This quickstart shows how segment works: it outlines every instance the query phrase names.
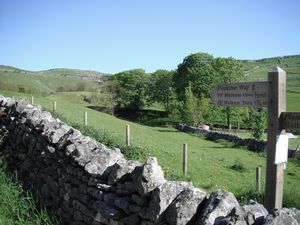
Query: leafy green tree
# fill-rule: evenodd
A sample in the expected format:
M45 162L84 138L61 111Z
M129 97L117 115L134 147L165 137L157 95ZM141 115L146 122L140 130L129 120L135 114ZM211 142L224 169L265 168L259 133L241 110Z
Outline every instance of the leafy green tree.
M218 78L218 82L221 83L230 83L239 82L244 76L243 66L240 61L237 60L231 57L227 58L225 58L219 57L214 60L214 62L213 66Z
M153 101L159 102L163 104L164 106L165 111L168 112L170 111L170 104L173 96L173 90L172 86L173 86L172 78L174 73L173 71L162 70L158 70L152 74L151 75L149 81L149 90L148 92L151 99Z
M252 135L255 139L260 140L262 139L264 131L265 131L267 119L267 113L265 108L257 108L259 109L254 109L250 110L249 117L250 124L252 129Z
M192 91L192 87L190 84L185 90L185 100L182 105L181 113L181 117L182 121L189 125L193 125L194 126L204 122L204 117L207 115L208 111L208 102L204 97L200 97L200 99L197 99L194 95Z
M237 127L237 129L240 129L240 125L243 124L245 124L245 121L246 123L249 117L249 108L247 107L233 107L232 110L231 114L232 120L232 121L236 123Z
M219 83L225 83L225 84L237 82L241 80L244 76L243 67L241 63L233 58L229 57L230 58L221 58L221 57L215 59L213 66L217 76L218 82ZM229 129L231 129L232 117L234 114L238 114L235 112L239 110L238 109L227 107L224 110L224 111L226 115L226 122Z
M114 89L115 93L115 101L118 107L123 108L131 109L132 110L136 110L140 109L146 105L147 99L146 93L148 81L148 77L143 69L135 69L133 70L125 71L114 75L112 79L115 85Z
M208 98L213 85L217 82L217 77L213 66L214 62L214 59L212 55L205 53L196 53L185 57L182 63L178 65L177 72L173 75L174 87L177 95L180 101L184 100L185 96L185 90L191 82L192 86L192 91L194 95L198 98L204 97Z

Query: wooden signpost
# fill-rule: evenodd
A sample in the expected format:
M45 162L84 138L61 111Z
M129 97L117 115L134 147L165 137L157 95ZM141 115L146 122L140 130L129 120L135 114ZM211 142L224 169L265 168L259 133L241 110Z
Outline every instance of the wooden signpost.
M300 112L286 112L286 73L281 68L277 67L268 73L268 82L257 82L241 83L223 84L219 85L212 91L211 96L214 102L218 105L227 107L234 106L243 106L256 108L261 107L268 107L268 125L267 148L266 177L265 196L265 207L269 210L282 207L284 165L287 160L287 150L288 146L287 141L287 135L285 135L285 130L296 131L300 131Z

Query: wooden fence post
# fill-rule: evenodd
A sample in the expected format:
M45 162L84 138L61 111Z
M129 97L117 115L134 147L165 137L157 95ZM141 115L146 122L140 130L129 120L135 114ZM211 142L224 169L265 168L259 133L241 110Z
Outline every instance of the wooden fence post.
M12 96L12 100L15 100L15 98L16 97Z
M53 101L53 111L54 113L57 109L57 106L56 101Z
M281 134L282 132L280 121L280 114L286 110L286 73L281 68L277 67L272 71L268 73L268 80L269 84L268 93L268 123L267 152L266 175L265 198L265 206L269 211L275 208L280 208L282 207L284 168L284 163L276 164L275 165L276 144L277 140L277 136Z
M34 96L31 96L31 103L33 106L34 102Z
M184 145L183 143L183 170L184 176L187 176L188 170L188 147L186 142Z
M85 110L84 115L84 125L87 126L88 120L87 110L86 112Z
M261 166L257 166L259 167L256 167L256 189L259 193L261 190Z
M130 135L130 125L126 125L126 145L129 146L130 146L130 138L131 140Z

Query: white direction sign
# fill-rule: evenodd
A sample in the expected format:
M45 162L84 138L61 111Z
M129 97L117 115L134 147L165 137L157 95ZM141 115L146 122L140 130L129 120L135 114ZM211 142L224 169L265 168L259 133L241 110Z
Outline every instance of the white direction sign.
M217 105L222 106L235 106L258 107L266 107L268 102L268 82L248 82L246 83L239 83L221 84L214 88L212 92L211 91L211 96L213 100Z
M278 135L277 138L276 146L275 151L275 159L274 164L278 164L287 162L288 160L288 139L289 139L287 134L282 134L284 135Z

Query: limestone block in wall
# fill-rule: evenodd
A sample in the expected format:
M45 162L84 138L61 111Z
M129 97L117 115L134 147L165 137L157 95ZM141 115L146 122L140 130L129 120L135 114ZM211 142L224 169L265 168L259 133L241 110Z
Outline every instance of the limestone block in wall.
M94 187L88 187L87 189L87 193L98 200L103 200L104 194L102 193L104 192Z
M114 203L119 197L116 193L113 192L105 194L103 199L105 203L106 203L111 206L114 206Z
M162 168L158 165L157 159L154 157L149 157L146 162L141 168L137 168L133 173L132 176L134 180L134 185L137 189L140 195L146 195L148 194L158 186L166 182Z
M142 225L158 225L150 221L144 220L143 220L141 224Z
M93 220L92 225L97 225L108 224L109 222L109 218L108 216L104 216L102 213L98 212L93 216Z
M123 225L125 224L120 221L111 219L110 219L108 225Z
M3 96L0 96L0 106L2 107L9 108L13 106L16 102L16 101L11 98L7 98Z
M109 173L109 167L113 166L114 164L120 160L124 160L124 157L120 151L119 149L110 149L102 144L101 148L97 148L97 149L93 151L93 156L91 160L85 165L84 169L90 174L95 176L102 177L106 179Z
M130 204L129 207L129 211L133 213L139 213L143 211L143 209L144 211L146 207L142 207L136 204Z
M130 200L130 198L126 196L127 197L121 197L117 198L114 202L114 205L125 212L128 216L129 215L131 214L129 210Z
M187 189L187 188L191 187L191 183L183 182L167 181L154 189L151 194L150 199L149 205L139 214L141 217L152 222L157 223L163 220L165 215L165 211L173 201L182 191Z
M242 206L243 211L244 209L245 215L245 219L249 225L256 224L263 224L263 223L265 219L268 214L268 211L266 210L264 206L254 201L250 201L250 202L248 205Z
M68 142L71 142L66 146L65 151L66 155L70 157L73 161L77 163L81 166L85 167L85 169L88 173L101 176L108 167L113 165L117 161L123 157L123 156L119 150L112 150L101 144L97 142L93 139L88 137L85 137L76 137L76 139L69 138Z
M149 201L149 199L138 195L137 194L133 194L131 197L131 200L138 205L143 207L147 205Z
M138 162L138 161L121 159L122 160L119 160L110 168L108 176L108 184L112 185L113 184L117 181L120 182L125 182L130 180L131 178L131 174L134 170L136 167L140 167L142 164Z
M266 221L264 224L265 225L299 225L300 223L300 211L297 209L293 208L289 209L285 208L280 208L282 209L276 209L274 210L267 216Z
M68 133L71 128L65 124L57 121L58 120L56 120L51 123L49 123L47 129L44 130L42 134L49 142L49 143L56 144L57 144L62 137L66 134Z
M223 190L219 189L219 190L214 191L210 196L201 214L199 214L196 220L195 225L200 225L204 224L208 225L212 225L216 224L221 223L221 220L226 219L226 217L230 214L233 209L234 208L238 208L239 204L236 199L234 195L230 192Z
M166 222L170 225L184 225L188 223L193 217L197 212L199 209L201 212L203 206L207 199L207 193L199 189L193 188L188 188L180 193L168 208L166 215Z
M120 221L126 225L140 225L141 223L141 218L137 215L139 214L133 214L133 215L126 217L125 217Z
M109 206L109 205L102 201L95 201L93 205L93 209L98 213L102 216L110 218L117 220L119 220L121 218L125 217L125 213L120 210L116 207Z
M73 144L74 146L74 144L77 140L81 139L82 135L81 132L73 128L72 128L58 141L57 145L57 149L60 151L65 151L66 147Z

